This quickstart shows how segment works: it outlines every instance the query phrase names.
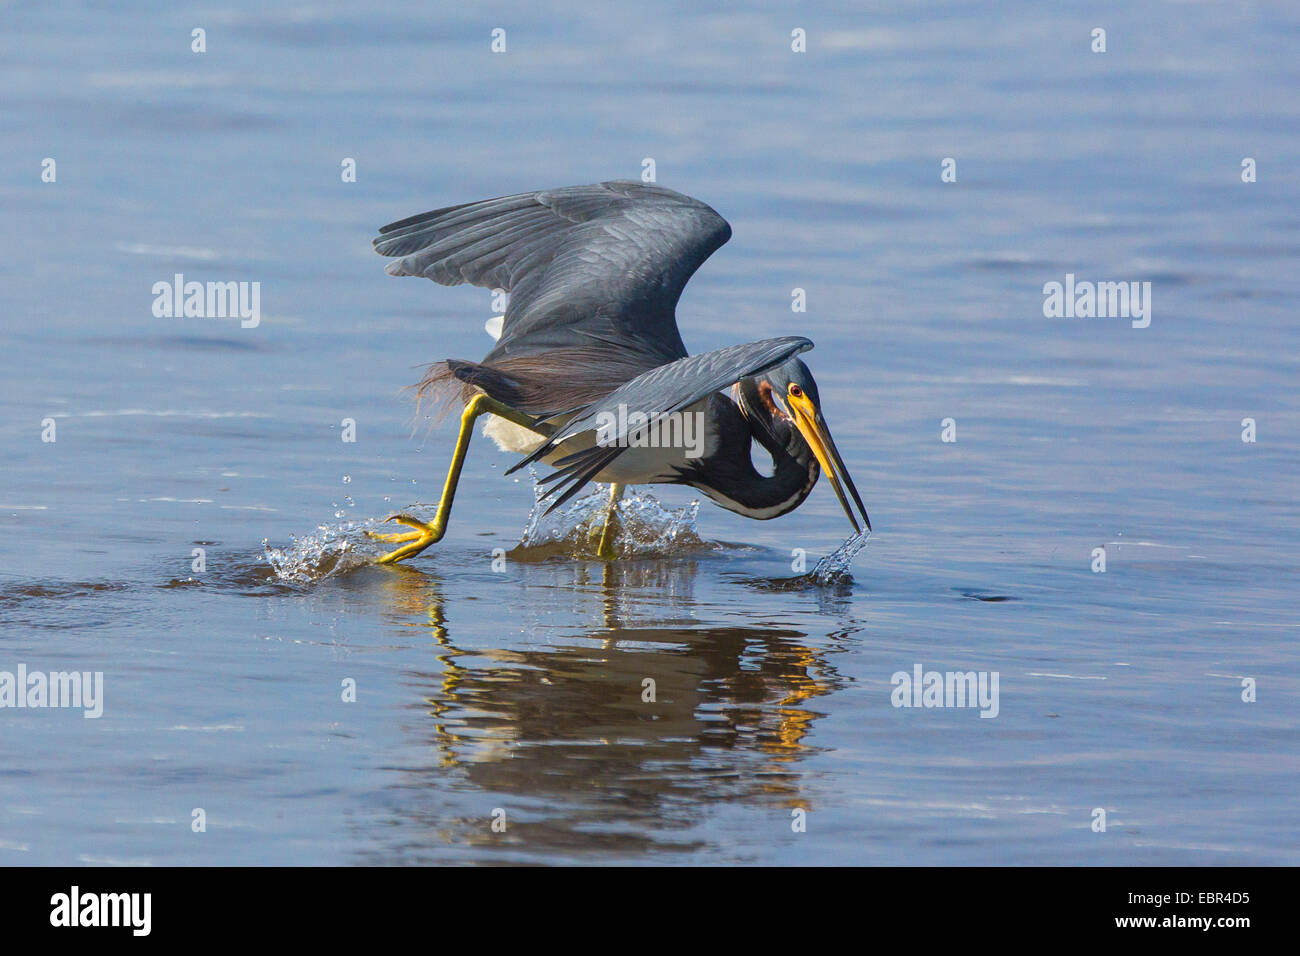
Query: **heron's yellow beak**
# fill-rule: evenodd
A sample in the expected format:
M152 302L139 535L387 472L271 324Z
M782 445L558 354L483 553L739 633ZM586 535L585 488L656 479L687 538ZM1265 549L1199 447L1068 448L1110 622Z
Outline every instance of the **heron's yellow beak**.
M822 414L806 393L796 385L791 384L786 396L786 402L796 426L809 445L821 468L827 475L839 500L855 531L859 532L860 528L846 498L841 481L846 485L864 520L867 530L872 530L869 518L854 484L835 445Z

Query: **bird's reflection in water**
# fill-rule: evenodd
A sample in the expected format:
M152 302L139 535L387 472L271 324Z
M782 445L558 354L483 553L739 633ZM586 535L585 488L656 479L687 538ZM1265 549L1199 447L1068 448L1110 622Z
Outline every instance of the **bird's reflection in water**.
M395 592L391 606L404 615L419 614L430 635L435 666L410 673L423 720L408 725L428 738L432 759L421 768L401 768L401 823L426 829L423 842L405 833L397 862L444 857L447 843L473 850L469 858L492 858L491 847L547 856L685 850L706 845L709 808L739 801L764 805L789 822L789 808L811 806L802 786L801 762L814 751L807 738L820 713L813 702L844 683L826 657L844 637L830 637L816 648L803 632L779 626L703 626L691 616L696 561L588 564L556 563L521 569L528 598L566 602L592 617L591 629L542 639L526 632L509 647L458 644L440 578L408 570L388 579ZM506 832L492 832L490 815L497 807L506 811Z

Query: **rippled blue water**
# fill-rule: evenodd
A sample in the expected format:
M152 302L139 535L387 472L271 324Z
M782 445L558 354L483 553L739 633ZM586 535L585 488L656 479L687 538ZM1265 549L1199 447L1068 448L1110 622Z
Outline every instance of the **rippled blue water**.
M560 2L466 5L234 2L224 11L157 3L13 4L0 37L3 365L0 417L0 668L104 671L104 714L0 709L0 863L798 862L803 863L1300 863L1297 815L1297 305L1300 14L1285 4L823 4L795 13L671 3L586 14ZM274 581L262 551L438 496L451 425L429 431L402 390L429 360L486 352L487 292L386 277L368 241L379 224L442 205L544 186L638 177L651 157L660 183L705 199L731 221L736 235L695 277L678 311L688 348L805 331L827 416L877 527L846 585L810 588L791 566L797 548L812 568L848 531L828 489L777 522L750 522L703 503L691 541L617 564L518 551L532 490L501 473L513 458L476 440L447 539L405 568L358 567L295 586ZM261 282L262 323L154 317L151 285L186 278ZM999 673L1000 712L891 707L892 674L914 668ZM1152 282L1152 321L1044 318L1043 284L1078 279ZM1107 53L1090 51L1092 28L1107 30ZM193 28L206 29L207 53L190 52ZM807 30L807 53L791 53L793 28ZM791 313L792 289L806 290L807 313ZM667 489L666 507L688 507L691 495ZM957 182L939 181L944 158L956 159ZM357 182L340 181L343 158L356 159ZM495 27L506 29L506 53L489 51Z

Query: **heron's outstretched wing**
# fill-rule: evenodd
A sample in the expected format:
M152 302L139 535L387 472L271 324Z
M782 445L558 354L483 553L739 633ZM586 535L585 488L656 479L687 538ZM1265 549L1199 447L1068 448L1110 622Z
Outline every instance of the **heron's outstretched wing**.
M511 292L501 337L489 357L520 356L585 346L610 347L642 354L647 368L687 355L676 324L675 307L685 285L697 268L732 235L729 224L706 204L671 190L629 180L519 194L432 211L383 226L373 245L382 255L400 257L386 268L390 274L423 276L445 285L469 284Z
M560 506L629 447L629 438L652 427L668 413L682 410L740 380L764 372L813 347L811 340L798 336L786 336L732 346L683 358L643 373L591 405L565 413L574 416L557 430L534 452L511 467L506 474L542 458L565 441L596 430L602 420L620 422L617 433L601 434L601 443L556 461L557 471L542 481L558 481L551 495L568 481L568 487L547 512ZM633 413L644 414L644 424L628 425Z

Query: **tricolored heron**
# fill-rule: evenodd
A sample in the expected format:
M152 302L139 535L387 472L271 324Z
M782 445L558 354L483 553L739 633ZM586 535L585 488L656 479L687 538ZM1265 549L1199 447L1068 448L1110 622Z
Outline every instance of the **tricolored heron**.
M775 518L803 503L824 469L856 533L860 529L844 491L845 484L869 531L869 518L822 416L816 382L798 355L814 346L806 337L784 336L688 356L676 323L675 307L688 279L731 235L730 225L708 205L666 188L626 180L519 194L430 211L384 226L373 244L380 254L397 258L385 271L394 276L423 276L445 285L470 284L510 292L496 345L480 363L452 358L429 367L418 394L448 393L464 402L460 431L440 503L431 522L398 513L387 519L412 527L411 532L371 535L400 546L378 560L385 564L412 557L443 537L476 418L491 415L486 432L504 449L527 454L509 472L538 460L558 469L546 478L554 510L592 480L613 485L598 551L610 554L610 519L625 485L664 483L694 486L727 510L758 519ZM761 475L750 459L754 441L772 458L772 475ZM667 424L676 415L678 441L648 441L655 427ZM702 426L696 448L686 447L683 414Z

